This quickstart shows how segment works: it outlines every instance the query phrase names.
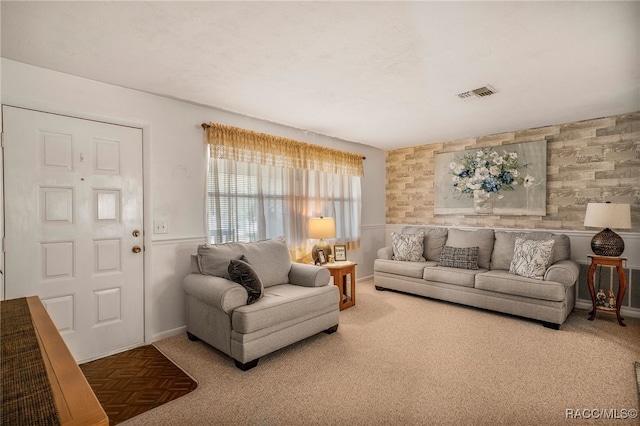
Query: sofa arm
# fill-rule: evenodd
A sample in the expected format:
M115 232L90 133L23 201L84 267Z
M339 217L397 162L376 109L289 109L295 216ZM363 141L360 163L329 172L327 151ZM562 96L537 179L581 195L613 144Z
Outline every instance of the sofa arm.
M214 276L197 274L188 274L183 281L183 283L186 293L211 306L228 314L232 313L234 309L247 304L248 294L246 289L238 284L223 278Z
M291 263L291 268L289 274L289 283L296 285L308 287L318 287L328 285L330 280L330 274L328 269L314 265L298 263Z
M393 251L392 247L383 247L377 251L377 258L380 259L391 260L393 255Z
M549 266L544 276L544 280L558 282L564 284L565 288L574 285L578 279L579 275L579 267L576 261L570 260L561 260Z

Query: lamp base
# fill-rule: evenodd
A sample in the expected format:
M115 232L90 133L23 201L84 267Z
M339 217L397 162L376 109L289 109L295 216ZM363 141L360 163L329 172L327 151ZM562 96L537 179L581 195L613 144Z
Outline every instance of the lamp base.
M607 227L593 237L591 243L591 248L594 254L600 256L619 257L624 252L625 246L623 239L617 234Z
M325 258L325 262L328 261L328 256L332 254L332 250L330 245L325 241L321 239L313 246L312 251L312 258L315 264L316 263L318 262L318 249L321 249L323 251Z

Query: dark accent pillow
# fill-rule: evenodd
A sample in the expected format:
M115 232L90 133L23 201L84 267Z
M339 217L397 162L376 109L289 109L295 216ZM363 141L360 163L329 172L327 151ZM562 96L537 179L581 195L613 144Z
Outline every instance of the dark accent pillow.
M263 293L264 287L262 282L246 257L243 255L238 259L231 259L228 268L230 280L243 286L248 292L247 304L252 304L258 301L262 297Z
M471 247L461 248L448 246L444 245L442 249L439 264L439 266L478 270L478 261L479 247Z

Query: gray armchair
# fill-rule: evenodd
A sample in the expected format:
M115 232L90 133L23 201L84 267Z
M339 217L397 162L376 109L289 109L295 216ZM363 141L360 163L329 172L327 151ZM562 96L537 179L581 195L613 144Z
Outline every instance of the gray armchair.
M328 269L292 262L284 238L249 243L231 243L199 246L197 256L192 256L192 272L183 281L186 297L186 320L188 337L192 340L201 340L232 357L237 367L244 371L257 366L260 357L323 331L331 334L337 330L339 321L339 292L337 287L329 285L330 275ZM228 271L228 263L243 256L255 271L263 285L262 296L254 303L248 304L248 291L241 285L231 280Z

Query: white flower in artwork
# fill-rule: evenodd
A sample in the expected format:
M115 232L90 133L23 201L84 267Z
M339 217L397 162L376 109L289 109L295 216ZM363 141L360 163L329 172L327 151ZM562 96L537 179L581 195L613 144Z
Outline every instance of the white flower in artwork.
M489 167L489 172L491 175L492 176L498 176L501 172L500 168L496 165Z
M524 179L524 185L525 187L529 187L534 185L535 178L533 176L529 175L526 175Z
M457 163L456 162L452 162L449 164L449 168L452 170L453 170L457 167Z
M514 160L518 158L518 156L516 152L513 152L509 153L509 155L510 159Z
M484 179L484 178L489 176L489 169L488 169L485 167L481 167L475 170L475 177L480 179Z
M482 184L481 181L475 181L469 180L467 183L466 187L472 190L478 190L482 188Z
M482 150L478 150L476 153L476 155L478 158L482 158L484 156L484 152Z

